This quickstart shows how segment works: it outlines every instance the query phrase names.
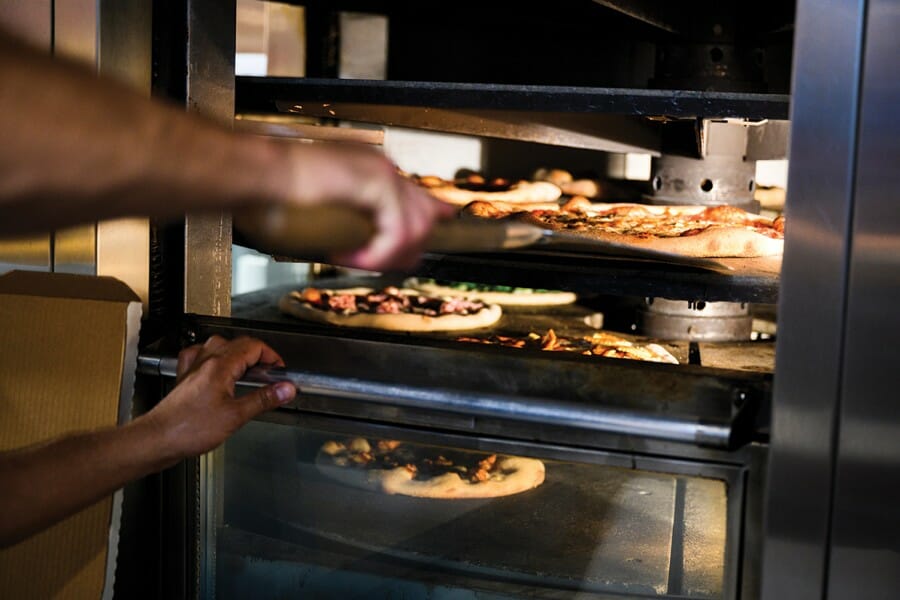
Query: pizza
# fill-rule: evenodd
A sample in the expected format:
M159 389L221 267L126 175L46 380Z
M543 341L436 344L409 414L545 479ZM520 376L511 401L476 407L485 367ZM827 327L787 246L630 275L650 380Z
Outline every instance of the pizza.
M785 222L783 215L772 219L753 214L736 207L727 205L709 206L691 205L677 206L648 205L629 203L592 203L585 197L574 197L560 207L523 210L507 203L475 201L464 207L463 214L483 218L509 218L522 220L546 229L574 233L598 240L695 257L751 257L781 255L783 251Z
M571 292L562 291L467 282L458 282L425 278L409 278L404 283L405 287L419 290L423 293L435 296L461 296L503 306L549 306L571 304L577 299L577 295Z
M517 348L530 348L549 351L576 352L585 355L638 360L663 363L678 364L677 359L663 347L655 343L636 343L608 332L596 332L589 336L570 338L558 336L553 329L549 329L545 335L531 333L527 336L494 335L486 337L461 336L456 341L477 343Z
M477 329L490 326L498 321L502 313L500 306L482 301L452 296L442 297L426 294L418 290L389 287L378 289L364 287L340 289L328 289L309 287L299 291L293 291L280 298L279 307L283 313L300 319L333 325L399 331L423 332Z
M488 180L479 174L471 174L466 177L453 180L445 180L436 176L408 176L416 183L426 188L432 195L445 202L459 206L463 206L474 201L498 201L519 204L536 204L556 203L562 195L562 190L556 185L547 181L533 181L521 180L514 182L500 178Z
M492 498L525 492L538 486L544 481L545 469L543 462L537 459L513 456L467 452L414 445L394 440L370 440L360 436L341 441L329 440L322 445L316 457L316 466L323 475L349 486L382 493L436 499L467 499Z

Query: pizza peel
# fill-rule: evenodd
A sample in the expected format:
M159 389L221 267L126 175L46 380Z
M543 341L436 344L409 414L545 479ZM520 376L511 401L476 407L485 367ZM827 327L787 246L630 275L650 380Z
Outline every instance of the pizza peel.
M375 232L375 226L369 213L347 206L333 205L316 207L292 207L276 206L239 211L232 216L236 239L264 253L316 262L328 262L327 257L355 250L365 245ZM472 216L436 222L426 242L425 251L437 253L461 253L543 249L620 258L644 260L695 267L726 273L734 272L734 268L714 259L692 257L600 240L575 233L556 231L510 219L483 219Z

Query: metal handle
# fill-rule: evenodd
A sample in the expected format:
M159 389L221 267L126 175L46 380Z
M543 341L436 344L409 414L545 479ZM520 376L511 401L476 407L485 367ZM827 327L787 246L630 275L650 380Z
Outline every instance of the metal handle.
M605 407L589 406L555 400L508 396L437 388L426 388L306 372L281 368L257 367L249 368L238 384L259 387L281 381L292 382L301 394L350 399L386 405L429 409L492 418L523 421L566 426L605 433L654 438L668 441L693 443L707 446L726 447L730 445L732 429L728 424L706 424L691 420ZM141 355L138 358L138 373L168 377L176 377L177 358Z

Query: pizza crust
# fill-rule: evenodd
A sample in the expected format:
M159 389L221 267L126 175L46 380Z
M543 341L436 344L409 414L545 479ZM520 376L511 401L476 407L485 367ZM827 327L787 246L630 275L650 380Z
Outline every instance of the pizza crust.
M663 237L641 238L612 232L578 231L573 233L593 239L687 256L701 258L724 258L729 257L744 258L783 255L784 240L772 238L746 229L722 227L714 227L694 235L679 237ZM528 220L537 224L538 220Z
M552 183L544 181L529 182L521 181L507 190L497 191L484 191L464 189L451 184L428 188L430 193L441 200L459 206L463 206L477 200L491 202L498 201L516 204L527 203L548 203L557 201L562 195L561 189Z
M428 479L416 480L411 472L403 466L392 469L367 469L351 465L341 466L335 463L326 443L316 456L316 466L323 475L349 486L381 493L433 499L475 499L494 498L516 494L535 488L544 482L545 468L542 461L530 458L506 456L498 457L496 469L502 473L501 478L493 478L483 482L471 482L452 472L445 473Z
M508 217L526 222L545 229L552 229L601 241L700 258L724 258L729 257L746 258L783 255L784 239L770 237L739 225L730 226L726 221L708 228L697 234L684 236L658 236L644 237L588 228L571 230L555 226L532 213L507 206L500 207L481 202L474 202L463 209L468 214L485 218L501 218ZM711 208L706 206L687 205L667 206L628 204L614 204L592 203L589 208L583 202L577 207L573 206L574 212L580 212L588 216L612 210L635 210L649 216L661 215L696 216ZM725 216L729 216L736 210L732 207L721 207Z
M475 313L467 315L452 314L433 316L407 313L389 314L356 313L347 315L336 312L323 310L312 307L298 299L292 292L283 296L279 302L279 309L284 313L303 320L340 326L396 331L419 332L454 331L476 329L487 327L497 322L502 315L501 306L488 304L485 308ZM365 293L370 288L354 288L343 290L333 290L342 293ZM418 290L404 290L409 293L418 294Z
M436 296L460 296L490 304L496 304L504 306L554 306L570 304L576 301L577 297L575 293L563 291L519 292L520 293L495 291L461 290L425 281L421 281L416 278L410 278L403 282L405 286L419 290L426 294Z

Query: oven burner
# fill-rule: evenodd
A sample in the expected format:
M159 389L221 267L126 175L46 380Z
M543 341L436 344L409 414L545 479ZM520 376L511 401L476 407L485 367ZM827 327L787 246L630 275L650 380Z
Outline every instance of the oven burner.
M694 301L690 302L670 300L661 298L645 298L644 305L639 312L641 334L660 339L672 340L707 341L744 341L751 339L752 319L748 303Z
M752 212L758 212L759 204L754 198L756 162L744 160L742 155L744 151L742 147L733 154L708 155L704 158L695 158L670 154L665 154L652 160L651 179L652 194L647 200L652 204L674 205L693 204L713 205L726 204L733 205ZM739 134L747 135L739 130Z

